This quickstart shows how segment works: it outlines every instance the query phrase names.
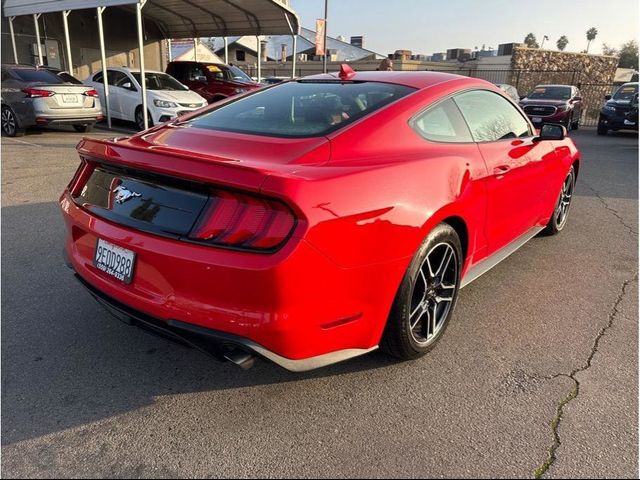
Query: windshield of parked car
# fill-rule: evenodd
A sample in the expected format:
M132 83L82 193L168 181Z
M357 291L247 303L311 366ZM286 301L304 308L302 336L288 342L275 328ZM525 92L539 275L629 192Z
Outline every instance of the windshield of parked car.
M416 90L407 86L373 82L336 82L298 81L284 83L241 98L202 115L188 122L195 127L251 134L282 137L308 137L325 135L346 125L407 95Z
M571 97L571 87L559 86L537 86L527 97L530 99L537 99L560 100L569 100Z
M21 80L25 82L39 82L49 84L60 84L65 82L55 74L47 70L43 70L24 68L17 68L12 70L15 75Z
M149 90L175 90L184 91L189 89L168 74L152 72L145 73L146 88ZM132 73L132 74L137 82L141 85L141 76L139 72Z
M210 77L217 80L250 82L254 81L244 72L239 68L235 66L229 66L214 64L207 64L206 68Z
M632 100L634 95L638 92L638 84L628 84L620 87L613 96L613 99L618 100Z

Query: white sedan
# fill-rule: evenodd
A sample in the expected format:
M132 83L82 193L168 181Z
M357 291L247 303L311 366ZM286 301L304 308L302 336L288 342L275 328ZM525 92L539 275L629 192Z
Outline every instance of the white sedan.
M153 71L145 71L147 91L148 127L164 122L181 115L191 112L207 105L207 101L197 93L190 90L171 76L165 73ZM144 129L141 93L141 76L140 71L127 68L107 68L109 91L109 110L112 118L135 122L140 130ZM101 70L89 77L84 83L90 85L98 91L104 110L106 106L104 94L103 74Z

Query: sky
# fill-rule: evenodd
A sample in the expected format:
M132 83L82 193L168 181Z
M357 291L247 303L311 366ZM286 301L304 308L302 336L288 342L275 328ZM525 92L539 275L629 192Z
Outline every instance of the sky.
M348 40L351 36L364 35L364 47L384 55L399 49L409 49L415 54L431 54L453 48L497 47L501 43L522 42L527 33L534 32L540 44L544 35L549 37L544 46L556 49L555 43L561 35L566 35L570 41L565 51L582 51L587 47L586 32L590 27L598 28L598 35L589 48L589 53L601 53L602 43L618 48L622 43L639 37L639 0L537 0L533 2L517 0L329 0L328 34L332 36L344 35ZM291 5L300 17L302 26L315 30L315 20L324 16L324 0L291 0Z

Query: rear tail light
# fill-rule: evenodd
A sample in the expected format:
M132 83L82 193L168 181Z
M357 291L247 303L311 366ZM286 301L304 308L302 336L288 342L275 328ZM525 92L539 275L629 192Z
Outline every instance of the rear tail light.
M217 245L249 250L274 250L285 242L295 227L296 221L292 211L284 204L276 200L255 197L249 195L226 191L215 191L210 202L189 237L193 240L201 241Z
M85 90L84 95L91 97L95 97L96 99L99 95L97 91L98 90L92 89L87 91L86 92Z
M81 157L81 162L77 170L67 188L73 198L78 197L81 193L89 178L93 172L95 168L95 163L88 161Z
M42 89L32 88L26 88L22 90L25 94L26 94L27 98L31 98L48 97L52 96L56 93L51 91Z

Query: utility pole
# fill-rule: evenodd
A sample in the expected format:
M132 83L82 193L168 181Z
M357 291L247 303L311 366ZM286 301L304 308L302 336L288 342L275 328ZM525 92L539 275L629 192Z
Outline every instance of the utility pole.
M324 23L325 23L324 28L324 50L323 69L323 73L327 74L327 58L328 54L327 43L327 27L328 5L328 0L325 0Z

